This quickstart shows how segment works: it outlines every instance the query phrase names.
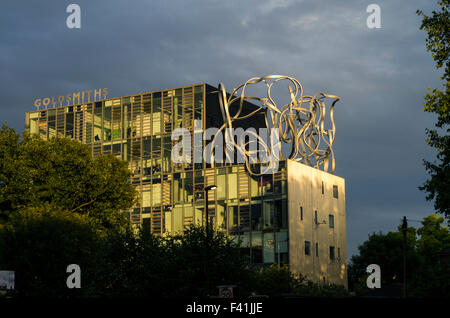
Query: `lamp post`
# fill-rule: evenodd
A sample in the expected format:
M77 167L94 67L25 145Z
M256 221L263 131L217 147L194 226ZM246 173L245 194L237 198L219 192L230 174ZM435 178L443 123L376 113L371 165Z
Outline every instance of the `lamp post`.
M406 263L407 239L407 227L408 229L407 223L407 219L405 215L403 218L402 226L403 242L403 297L406 298L407 294L407 288L406 269Z

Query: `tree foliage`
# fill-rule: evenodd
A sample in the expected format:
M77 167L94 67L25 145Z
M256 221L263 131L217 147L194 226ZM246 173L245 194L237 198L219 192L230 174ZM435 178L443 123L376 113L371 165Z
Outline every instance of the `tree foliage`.
M442 225L444 218L431 214L423 219L422 225L417 231L413 228L407 228L407 252L406 256L407 266L408 295L426 297L439 296L450 296L450 270L440 263L439 254L445 248L450 246L450 233L448 227ZM366 279L368 275L365 270L369 264L378 264L381 269L381 287L403 282L403 243L401 227L399 226L398 231L383 233L375 233L369 236L369 239L359 246L359 254L352 256L349 266L349 287L358 293L367 292Z
M419 188L427 193L427 200L435 200L435 209L450 219L450 128L448 128L450 123L450 63L449 59L450 49L450 45L449 40L450 36L450 0L439 0L440 11L433 11L431 15L426 15L420 10L417 11L418 15L422 17L421 29L426 31L428 36L426 42L426 47L436 62L437 69L444 68L441 78L443 81L443 89L430 89L425 98L424 111L437 114L437 121L435 125L436 129L427 129L427 143L437 150L437 162L424 161L425 167L431 177Z
M25 133L22 138L4 124L0 134L0 221L6 222L19 210L30 206L37 207L47 203L82 215L86 215L97 222L98 226L106 228L118 228L127 226L128 222L124 213L119 210L130 208L133 204L137 193L134 187L129 181L130 173L127 167L127 163L110 155L103 155L93 158L87 145L66 138L53 138L47 141L35 136L30 136Z
M97 260L96 256L102 237L92 224L88 217L47 204L38 207L27 207L17 212L7 225L3 225L0 229L0 269L15 270L15 288L21 296L30 297L36 296L53 297L82 296L87 289L68 289L66 285L67 274L66 269L69 264L77 264L84 268L94 267ZM88 285L93 278L88 272L83 273L83 281Z

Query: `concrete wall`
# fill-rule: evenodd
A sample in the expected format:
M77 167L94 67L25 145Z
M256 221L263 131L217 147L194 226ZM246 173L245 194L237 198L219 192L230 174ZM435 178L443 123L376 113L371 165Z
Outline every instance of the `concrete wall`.
M289 257L290 267L293 272L300 272L311 280L337 284L347 286L347 262L345 192L345 179L294 161L287 160L288 182L288 207L289 229ZM305 255L305 241L309 241L311 246L310 255ZM335 260L330 260L330 246L335 246ZM329 214L334 215L334 228L329 227ZM333 185L338 186L338 198L333 198ZM318 215L318 225L315 224L315 210ZM319 253L316 257L316 243L318 243ZM303 220L301 220L301 212L300 206L303 210ZM322 181L324 186L324 194L322 194Z

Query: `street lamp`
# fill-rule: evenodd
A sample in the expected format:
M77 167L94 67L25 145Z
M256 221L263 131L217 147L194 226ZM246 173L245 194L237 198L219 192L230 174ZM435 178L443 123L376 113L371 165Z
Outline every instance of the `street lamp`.
M206 220L206 236L208 239L209 227L209 216L208 199L208 191L216 189L218 187L215 185L211 185L204 188L205 194L206 212L205 210Z

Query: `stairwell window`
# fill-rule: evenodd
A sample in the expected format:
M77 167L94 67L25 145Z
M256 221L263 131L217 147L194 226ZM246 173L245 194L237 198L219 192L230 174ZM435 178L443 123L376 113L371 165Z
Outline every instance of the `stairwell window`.
M330 214L329 217L329 228L334 228L334 215Z
M310 241L305 241L305 255L311 255L310 246L311 245Z
M335 248L334 246L330 246L330 251L329 249L330 255L330 260L335 260Z
M333 197L337 199L338 199L338 187L337 185L333 185Z

